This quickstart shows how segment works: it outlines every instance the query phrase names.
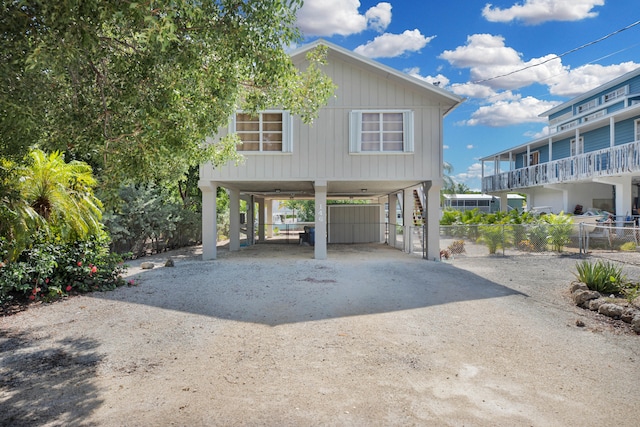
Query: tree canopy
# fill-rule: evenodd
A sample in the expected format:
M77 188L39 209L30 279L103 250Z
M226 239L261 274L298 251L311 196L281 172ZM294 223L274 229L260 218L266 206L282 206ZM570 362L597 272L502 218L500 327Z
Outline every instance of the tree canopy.
M204 161L223 162L234 154L234 139L215 146L204 144L206 137L215 134L237 108L252 111L277 106L288 109L309 122L333 93L333 83L319 70L324 58L322 51L309 56L310 65L304 72L295 68L285 49L300 40L295 24L295 14L302 0L64 0L3 0L0 17L0 155L15 160L23 159L31 146L36 146L44 150L65 152L69 159L84 161L91 165L104 186L115 189L120 183L174 180L184 175L190 167Z

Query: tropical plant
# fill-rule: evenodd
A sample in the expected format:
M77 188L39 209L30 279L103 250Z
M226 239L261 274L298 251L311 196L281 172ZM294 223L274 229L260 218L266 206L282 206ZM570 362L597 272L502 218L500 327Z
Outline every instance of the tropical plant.
M478 227L480 236L478 240L486 244L490 254L495 254L498 248L504 248L510 243L510 231L508 226L500 225L487 225Z
M621 288L626 281L625 277L622 273L622 267L618 266L611 262L599 260L594 263L587 260L577 263L575 276L580 282L585 283L590 290L596 291L607 294L620 292Z
M571 235L574 229L573 222L570 215L567 215L562 212L559 214L548 214L543 216L543 221L548 224L548 231L547 242L551 245L553 250L558 252L562 252L565 245L571 241Z
M15 173L11 186L15 191L13 197L7 197L3 204L9 215L4 214L7 221L2 227L2 234L12 240L11 247L8 251L8 258L13 259L30 244L32 236L41 232L53 239L58 239L63 242L71 242L103 234L101 221L102 204L92 191L96 183L91 169L86 163L75 161L65 162L62 153L55 152L48 155L41 150L32 150L29 156L30 161L26 166L14 169Z

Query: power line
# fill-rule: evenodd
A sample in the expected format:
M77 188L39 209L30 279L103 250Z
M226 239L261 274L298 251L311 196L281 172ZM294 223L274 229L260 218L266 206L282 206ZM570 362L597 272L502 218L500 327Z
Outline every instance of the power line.
M474 81L470 83L476 84L482 83L504 77L506 77L525 70L542 65L553 60L559 59L567 55L595 44L607 39L613 36L640 24L640 20L627 26L617 30L602 37L598 39L582 45L543 61L539 63L529 65L519 69L500 75L485 79Z

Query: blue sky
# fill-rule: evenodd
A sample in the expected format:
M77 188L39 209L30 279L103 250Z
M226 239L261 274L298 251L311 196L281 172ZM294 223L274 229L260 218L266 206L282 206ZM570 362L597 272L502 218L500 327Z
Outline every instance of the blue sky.
M394 68L425 80L466 98L465 102L444 119L444 159L454 167L452 178L472 189L479 191L481 170L477 159L542 136L547 132L545 120L537 116L556 105L640 66L640 10L637 0L496 0L489 2L471 0L427 1L390 0L385 2L349 0L306 0L298 13L298 23L306 42L321 38L364 55Z

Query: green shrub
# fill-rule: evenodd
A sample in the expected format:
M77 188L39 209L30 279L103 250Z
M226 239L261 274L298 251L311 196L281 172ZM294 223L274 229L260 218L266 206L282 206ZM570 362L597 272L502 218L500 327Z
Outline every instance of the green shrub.
M626 282L626 278L622 273L622 267L616 265L608 261L599 260L594 263L587 261L583 261L576 266L577 273L574 273L579 281L585 283L590 290L608 294L615 293L619 293Z
M627 242L623 244L622 244L620 248L620 250L625 251L636 251L636 246L635 242Z
M21 300L41 300L48 301L77 292L104 291L126 284L120 275L127 269L122 262L122 256L109 253L107 240L94 237L90 240L71 243L51 242L40 236L31 247L23 251L15 261L0 263L0 304L16 299ZM0 240L0 254L3 260L6 252L6 240Z

